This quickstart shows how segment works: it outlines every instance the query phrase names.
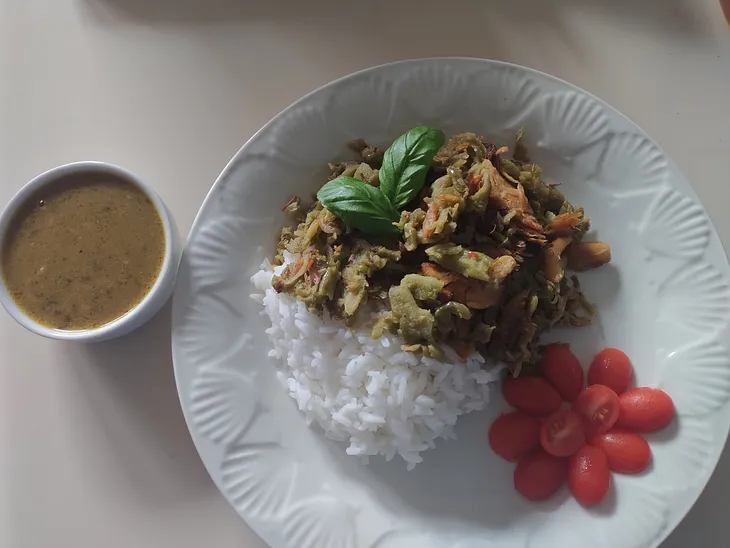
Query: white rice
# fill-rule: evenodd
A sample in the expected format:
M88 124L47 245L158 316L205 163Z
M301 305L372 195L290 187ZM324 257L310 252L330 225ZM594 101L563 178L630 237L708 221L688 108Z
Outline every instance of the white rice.
M490 384L498 380L501 367L484 368L485 359L477 352L463 362L450 347L443 348L449 363L402 351L400 338L389 333L375 341L370 336L369 322L364 322L362 328L350 329L341 322L309 312L304 305L290 295L277 293L270 285L274 271L267 262L251 279L259 293L251 296L263 304L262 315L269 316L272 326L266 330L273 344L269 355L282 360L282 367L277 374L284 387L304 414L308 424L316 422L330 439L349 442L347 454L361 456L366 463L371 455L384 455L388 461L398 454L406 461L409 471L422 461L421 452L435 446L436 438L455 439L453 427L460 415L482 409L489 400Z

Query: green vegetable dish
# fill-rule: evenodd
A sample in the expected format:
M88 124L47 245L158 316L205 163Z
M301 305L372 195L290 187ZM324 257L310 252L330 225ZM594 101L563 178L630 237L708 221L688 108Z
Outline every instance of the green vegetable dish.
M539 359L539 335L554 326L582 326L590 324L596 311L583 295L577 277L564 271L586 271L610 262L610 247L602 242L582 241L591 224L582 209L571 205L556 186L543 182L541 168L530 162L518 131L513 157L507 158L508 147L499 148L473 133L459 133L446 142L443 132L433 128L417 127L402 135L385 151L359 140L349 145L360 159L331 165L331 179L319 190L313 205L304 208L300 199L294 196L285 208L299 224L281 229L275 263L287 265L272 282L276 291L291 294L314 311L341 319L351 325L370 320L374 339L387 331L396 332L403 339L403 349L441 359L443 345L450 345L463 359L475 352L508 364L515 377Z

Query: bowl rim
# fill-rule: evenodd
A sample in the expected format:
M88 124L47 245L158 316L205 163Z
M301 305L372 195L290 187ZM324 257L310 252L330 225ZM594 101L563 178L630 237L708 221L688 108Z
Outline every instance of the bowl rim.
M133 329L134 325L154 302L160 293L165 291L170 279L170 271L174 269L173 230L171 219L162 199L150 186L134 173L117 165L101 161L77 161L54 167L36 176L20 188L7 204L0 215L0 249L4 248L9 228L18 210L30 196L40 189L49 186L70 175L82 173L106 173L117 177L133 185L150 199L161 220L164 234L165 248L162 264L153 285L141 300L128 311L114 320L96 328L79 330L65 330L48 327L33 319L21 309L11 296L6 285L3 270L3 263L0 259L0 303L15 321L33 333L52 339L83 342L99 341L123 334Z

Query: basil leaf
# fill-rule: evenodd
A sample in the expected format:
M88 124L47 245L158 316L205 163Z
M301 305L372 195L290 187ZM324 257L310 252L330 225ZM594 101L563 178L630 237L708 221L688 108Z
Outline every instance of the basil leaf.
M341 176L326 183L317 193L317 197L323 206L339 218L349 227L357 229L367 234L378 236L399 234L401 232L392 224L399 220L400 216L398 212L379 189L353 177Z
M437 129L420 126L412 129L396 139L384 154L383 164L379 172L380 188L396 209L403 209L418 193L424 185L427 172L437 151L443 146L445 139L444 133Z

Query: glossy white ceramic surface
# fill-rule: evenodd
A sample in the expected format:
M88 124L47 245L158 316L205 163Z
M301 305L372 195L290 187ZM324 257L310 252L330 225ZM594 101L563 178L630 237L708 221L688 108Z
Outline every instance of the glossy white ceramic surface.
M400 62L362 71L320 88L277 115L240 149L214 184L196 219L183 257L173 307L173 352L180 399L196 446L212 478L240 515L274 548L380 548L471 547L504 548L655 547L676 526L704 487L718 459L730 427L730 351L730 267L714 227L686 179L666 153L636 125L596 97L551 76L515 65L483 60L449 58ZM449 134L469 129L499 145L512 142L515 131L524 126L526 146L549 182L558 183L571 203L585 207L596 237L611 243L613 259L607 267L580 275L582 288L600 312L592 328L552 331L545 340L567 340L585 365L601 347L621 347L634 360L636 385L663 387L677 403L678 421L665 431L648 436L655 456L651 470L638 476L613 475L611 493L597 509L585 510L564 490L545 503L528 502L513 490L512 464L501 461L488 447L483 431L506 406L497 392L486 410L461 417L455 428L458 441L440 441L411 473L400 460L372 459L368 467L304 421L275 378L276 362L267 355L266 318L249 295L255 291L249 278L274 251L275 236L286 219L280 208L294 195L309 196L327 180L327 162L347 159L347 142L360 136L382 147L409 128L429 124Z

